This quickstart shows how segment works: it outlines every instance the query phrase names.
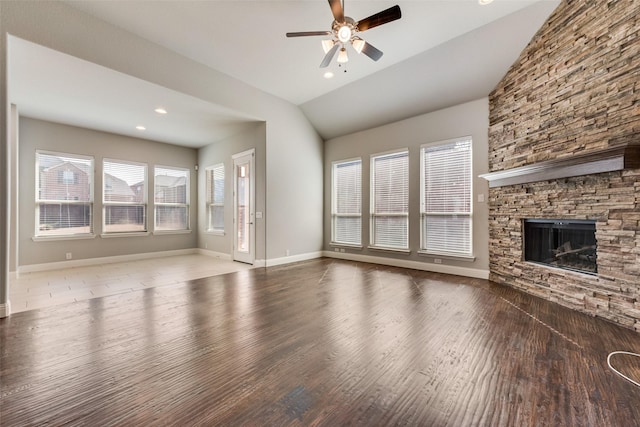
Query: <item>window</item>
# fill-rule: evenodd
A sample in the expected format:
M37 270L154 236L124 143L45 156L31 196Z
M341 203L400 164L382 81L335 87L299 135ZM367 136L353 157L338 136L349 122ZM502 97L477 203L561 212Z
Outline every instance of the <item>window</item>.
M69 184L73 185L78 183L78 174L77 174L72 170L59 170L58 173L58 183L61 184Z
M408 150L373 156L371 160L371 243L372 247L395 249L408 249Z
M155 167L155 172L154 176L155 186L154 196L155 204L155 231L163 231L189 230L189 170L187 169L164 167Z
M472 211L472 180L471 153L472 141L469 137L423 146L421 150L421 250L431 253L459 256L471 256Z
M40 152L36 152L36 172L37 176L36 185L36 236L64 236L87 235L93 233L92 222L93 196L92 180L93 172L93 157Z
M206 183L207 199L208 221L208 231L217 232L224 232L224 197L225 171L224 164L219 164L206 168Z
M352 245L361 245L361 159L347 161L334 162L332 166L332 242L336 243Z
M146 232L146 225L147 199L146 194L147 164L105 159L103 163L103 233L133 232Z

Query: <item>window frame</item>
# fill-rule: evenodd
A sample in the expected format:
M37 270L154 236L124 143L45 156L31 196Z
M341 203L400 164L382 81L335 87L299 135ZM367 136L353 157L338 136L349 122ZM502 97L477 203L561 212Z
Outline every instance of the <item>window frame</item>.
M191 232L190 223L190 200L191 172L189 168L176 166L154 165L154 181L153 185L154 189L154 234L164 234L187 233ZM157 184L157 176L165 176L156 173L158 169L181 171L186 172L185 193L185 203L159 202L156 200ZM158 207L179 207L185 209L185 217L186 221L185 228L158 228Z
M95 160L94 156L80 154L59 152L37 149L35 152L35 206L34 211L35 215L34 232L32 239L35 241L44 240L65 240L94 238L94 188ZM42 191L40 171L41 155L81 161L89 161L87 176L88 194L88 200L84 201L69 199L65 200L47 199L40 197ZM80 233L42 233L41 214L43 205L78 206L88 206L88 223L89 231ZM60 174L56 172L56 184L65 185L77 185L76 182L80 180L74 171L74 183L63 183L59 182ZM55 230L64 230L61 228Z
M224 212L226 192L225 190L226 182L226 170L224 162L222 162L206 167L205 170L206 203L207 211L207 226L206 230L208 234L225 235L225 229ZM222 203L216 203L214 195L216 190L215 179L216 170L221 170L222 176ZM221 228L215 228L213 225L213 212L215 208L222 208L223 215ZM209 178L209 174L212 174L211 179Z
M410 225L409 218L409 191L410 181L409 177L410 161L409 148L403 148L370 155L370 217L369 221L370 233L370 248L392 251L406 252L410 252L409 245L409 229ZM406 188L404 192L406 197L405 204L406 208L404 212L376 212L376 195L377 185L376 176L377 174L376 161L380 159L391 158L396 158L401 156L406 158L406 169L405 173L406 183ZM377 243L376 223L376 219L381 218L400 218L404 218L406 233L402 238L406 243L403 245L386 245Z
M331 245L358 248L362 248L362 163L362 158L360 157L334 161L333 161L331 165ZM358 213L341 213L337 212L338 202L336 175L337 168L342 165L346 165L351 163L359 165L359 193L360 203L358 203L359 211ZM336 240L336 227L338 218L357 218L359 221L359 231L358 229L359 242L354 242L340 241Z
M471 135L423 144L420 146L420 247L419 254L433 255L472 260L474 259L473 250L473 147L473 139ZM468 145L468 196L468 212L462 211L449 212L439 211L426 212L426 180L425 153L430 148L455 144L467 141ZM466 237L468 244L468 250L463 249L458 251L448 250L438 250L428 249L428 236L426 236L425 224L427 216L441 216L463 217L468 218L468 233Z
M133 236L146 235L149 233L148 228L148 187L149 183L148 176L148 172L149 168L147 163L125 160L109 158L103 158L102 167L102 211L103 215L102 222L102 237L123 236L131 235ZM106 194L105 163L107 162L144 167L143 182L144 182L143 199L142 203L135 202L113 201L106 201ZM107 216L106 211L109 206L142 206L143 210L143 230L108 231L107 230L106 220Z

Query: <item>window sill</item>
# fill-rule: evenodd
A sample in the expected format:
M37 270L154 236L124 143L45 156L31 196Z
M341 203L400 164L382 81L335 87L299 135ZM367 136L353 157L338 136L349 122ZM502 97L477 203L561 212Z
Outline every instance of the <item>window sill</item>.
M337 247L355 249L360 250L364 249L362 245L357 245L344 243L334 242L330 242L329 246L330 245L332 247Z
M189 234L193 231L191 230L157 230L152 233L155 235L163 235L182 234Z
M147 231L145 232L130 232L108 233L104 233L99 236L102 238L109 238L130 237L140 237L147 236L151 234L151 233Z
M418 251L418 254L422 256L429 256L437 258L454 260L458 261L473 262L475 261L476 257L472 255L462 255L447 253L442 253L423 251Z
M220 231L208 230L204 232L206 233L204 234L210 235L221 236L225 236L225 232L224 231Z
M401 253L408 254L412 253L410 249L394 248L393 248L377 246L368 246L368 249L379 251L388 252Z
M72 240L82 240L93 239L97 236L94 234L84 234L80 235L63 235L41 236L33 236L32 239L35 242L53 241Z

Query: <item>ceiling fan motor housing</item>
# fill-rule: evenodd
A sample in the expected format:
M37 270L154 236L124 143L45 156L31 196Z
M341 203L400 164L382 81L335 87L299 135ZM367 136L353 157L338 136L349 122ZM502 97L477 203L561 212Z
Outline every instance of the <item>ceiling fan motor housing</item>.
M349 42L358 30L357 28L357 24L352 18L344 16L344 22L338 22L334 20L332 25L332 29L336 38L341 42L345 43Z

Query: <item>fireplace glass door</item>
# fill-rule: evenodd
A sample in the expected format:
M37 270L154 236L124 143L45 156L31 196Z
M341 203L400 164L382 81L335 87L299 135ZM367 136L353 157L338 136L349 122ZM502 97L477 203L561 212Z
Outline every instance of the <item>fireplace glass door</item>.
M525 260L544 264L555 267L591 274L597 274L597 264L596 260L597 252L595 233L595 221L585 220L569 220L525 219L524 224L524 254Z

